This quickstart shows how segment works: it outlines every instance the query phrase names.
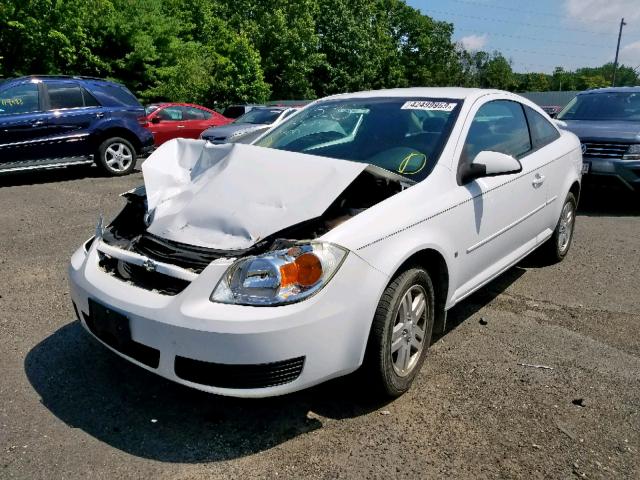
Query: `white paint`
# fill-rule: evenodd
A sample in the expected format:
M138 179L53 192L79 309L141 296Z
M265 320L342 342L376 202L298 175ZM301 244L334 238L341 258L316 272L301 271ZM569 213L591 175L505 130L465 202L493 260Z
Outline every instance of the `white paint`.
M201 140L176 139L165 143L148 158L142 166L145 181L149 211L153 211L153 220L147 231L158 236L183 243L218 249L235 250L250 247L258 241L289 226L320 216L343 190L366 168L367 164L332 159L241 144L214 145Z
M171 380L209 392L232 396L259 397L289 393L356 370L362 362L373 316L382 293L397 270L414 253L428 248L440 252L447 265L449 280L446 303L448 309L502 273L548 239L556 225L571 183L580 180L581 156L578 138L564 131L556 141L519 159L523 171L476 179L463 186L457 183L457 166L471 122L479 108L490 100L508 99L520 102L542 113L536 105L514 94L496 91L452 89L401 89L341 95L333 98L378 97L465 99L448 141L433 172L426 179L351 218L317 240L332 242L350 250L341 268L319 293L299 303L275 307L256 307L211 303L208 298L232 261L212 262L180 295L167 296L138 288L110 276L98 267L98 242L94 242L87 253L82 247L73 255L69 269L71 296L80 310L88 313L88 298L93 298L129 316L133 340L161 350L160 366L156 370L141 366ZM208 232L227 222L253 230L253 219L260 229L248 231L249 235L230 235L236 244L317 212L366 167L358 164L248 146L224 147L203 154L203 144L196 142L177 142L166 150L177 155L161 155L169 164L153 160L145 170L150 204L159 210L171 235L184 240L209 242ZM266 363L305 356L305 365L300 377L288 384L262 389L227 389L194 384L177 378L173 366L176 355L217 363L238 364ZM188 218L189 234L181 237L175 219ZM251 177L249 190L230 174L234 171ZM309 191L306 200L302 191L287 193L299 179ZM282 200L282 217L267 213ZM224 194L209 190L204 178L213 182ZM541 177L548 179L539 186L533 184ZM268 206L251 215L264 201ZM255 206L244 207L242 199ZM264 188L264 193L252 192Z

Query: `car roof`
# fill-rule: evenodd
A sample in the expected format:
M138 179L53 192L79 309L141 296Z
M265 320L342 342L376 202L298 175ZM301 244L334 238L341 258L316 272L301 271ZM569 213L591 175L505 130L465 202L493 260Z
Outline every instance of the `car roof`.
M371 98L397 97L401 98L406 97L440 98L453 99L459 99L461 100L479 97L488 93L508 93L498 90L494 90L474 88L448 87L412 87L410 88L401 88L377 90L339 94L327 97L325 99Z
M624 87L608 87L596 89L588 90L578 93L578 95L592 94L605 93L640 93L640 86L628 86Z
M186 106L198 108L207 110L212 111L210 108L197 104L178 102L160 102L156 103L152 103L147 105L147 107L156 106L154 107L161 108L169 106Z
M291 109L293 109L293 107L278 106L264 106L260 105L262 106L256 106L251 110L258 110L262 109L267 110L278 110L283 111Z
M73 75L29 75L5 79L10 81L31 80L87 80L96 81L119 84L119 82L112 81L102 78L89 76Z

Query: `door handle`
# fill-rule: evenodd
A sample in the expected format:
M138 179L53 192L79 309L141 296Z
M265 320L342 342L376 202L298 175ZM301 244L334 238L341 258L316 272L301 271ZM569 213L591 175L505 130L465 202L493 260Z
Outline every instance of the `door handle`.
M35 120L30 123L30 125L33 127L39 127L45 125L45 122L42 120Z
M541 175L538 173L536 173L532 182L533 187L536 188L540 187L544 183L545 179L545 176Z
M177 125L177 128L185 128L185 125Z
M96 113L96 118L98 119L102 119L104 117L104 113L103 112L100 112Z

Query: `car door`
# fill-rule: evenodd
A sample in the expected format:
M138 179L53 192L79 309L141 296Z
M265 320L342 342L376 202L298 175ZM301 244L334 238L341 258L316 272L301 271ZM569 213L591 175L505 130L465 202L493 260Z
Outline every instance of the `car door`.
M210 112L194 107L188 106L183 106L183 116L185 128L183 134L185 138L190 138L197 139L203 131L212 126L216 126L218 124L211 121L212 115Z
M462 204L460 221L451 226L459 240L458 251L462 254L465 274L455 296L457 300L464 297L503 271L516 260L535 247L538 235L545 229L544 211L546 204L546 189L539 179L545 160L542 155L535 155L522 103L510 100L494 100L474 105L468 118L473 118L464 128L464 141L459 148L459 173L463 170L463 164L471 162L480 151L498 152L510 155L519 160L523 169L517 173L480 177L463 184L458 181L466 199Z
M150 128L154 136L155 145L159 145L171 139L184 136L186 126L183 119L184 111L184 107L172 105L160 108L152 114Z
M46 115L43 111L42 98L42 85L38 82L29 80L24 82L11 85L0 90L0 168L8 168L8 164L29 160L34 160L38 158L38 145L41 138L46 136L48 127Z
M543 181L547 198L548 207L545 211L547 226L546 233L551 234L558 220L558 208L557 203L564 201L557 196L562 190L567 174L567 163L571 160L566 156L559 155L554 142L560 138L560 134L558 130L549 120L529 106L525 106L525 111L530 129L533 147L532 156L538 157L537 161L541 164L538 174L538 180Z
M49 125L48 136L40 147L42 156L48 158L69 159L77 157L87 157L93 153L89 138L91 125L105 114L96 99L76 81L65 80L45 81L47 120Z

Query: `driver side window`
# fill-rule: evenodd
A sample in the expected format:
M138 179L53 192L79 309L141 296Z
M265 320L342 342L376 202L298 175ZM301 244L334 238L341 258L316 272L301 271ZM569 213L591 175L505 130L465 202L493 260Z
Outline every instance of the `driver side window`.
M480 108L473 120L464 145L461 158L461 164L472 162L476 155L482 151L494 151L510 155L516 158L520 158L532 149L529 131L522 105L514 101L504 100L495 100L487 103Z
M163 120L168 121L183 121L183 112L182 107L176 106L174 107L167 107L163 109L158 112L157 116Z
M39 94L37 85L33 83L25 83L6 89L0 93L0 115L20 114L33 112L39 110Z

